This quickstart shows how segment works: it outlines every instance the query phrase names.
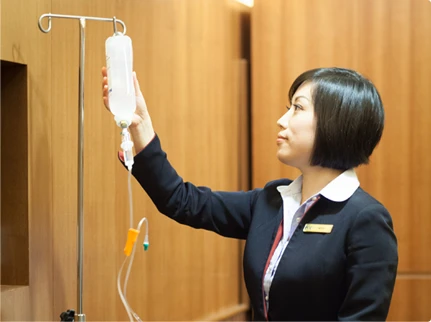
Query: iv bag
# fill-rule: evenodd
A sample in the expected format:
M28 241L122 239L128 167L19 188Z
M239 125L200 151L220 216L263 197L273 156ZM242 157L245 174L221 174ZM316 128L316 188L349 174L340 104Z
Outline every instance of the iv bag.
M136 102L135 91L133 81L133 52L131 38L120 33L108 38L105 43L106 53L106 59L108 82L108 97L110 110L115 117L116 122L120 127L120 122L125 121L129 125L131 124L132 118L136 108Z

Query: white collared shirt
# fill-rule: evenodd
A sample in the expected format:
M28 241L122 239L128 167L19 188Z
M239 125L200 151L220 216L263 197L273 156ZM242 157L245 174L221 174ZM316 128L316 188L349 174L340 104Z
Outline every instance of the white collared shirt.
M329 183L318 193L308 199L301 205L302 189L302 175L296 179L290 184L286 186L278 186L277 189L280 193L283 200L283 236L276 248L264 276L264 291L267 308L269 308L269 295L271 284L281 258L289 242L291 237L305 214L312 205L319 199L321 195L330 200L336 202L341 202L350 198L359 186L359 181L353 168L345 171Z

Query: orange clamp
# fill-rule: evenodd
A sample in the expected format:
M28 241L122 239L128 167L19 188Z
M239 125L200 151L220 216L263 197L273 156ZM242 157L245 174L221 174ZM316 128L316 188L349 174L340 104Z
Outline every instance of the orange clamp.
M124 252L126 256L130 256L131 253L135 242L136 242L137 238L138 235L140 231L129 227L127 241L124 250Z

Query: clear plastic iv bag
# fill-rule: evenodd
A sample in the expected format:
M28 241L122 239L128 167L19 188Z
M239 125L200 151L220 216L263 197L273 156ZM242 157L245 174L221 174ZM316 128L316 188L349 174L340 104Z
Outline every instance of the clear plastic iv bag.
M110 110L115 117L115 120L118 125L123 121L130 125L136 106L136 102L135 91L133 81L133 57L132 40L127 36L119 33L108 38L105 43L106 53L106 58L108 82L108 97Z

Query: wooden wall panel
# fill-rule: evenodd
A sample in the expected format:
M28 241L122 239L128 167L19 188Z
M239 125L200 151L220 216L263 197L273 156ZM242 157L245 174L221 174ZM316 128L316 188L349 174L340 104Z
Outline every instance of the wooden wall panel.
M431 153L430 132L431 118L429 106L431 102L431 61L431 3L427 1L384 0L380 1L362 0L345 1L341 0L289 0L256 0L252 16L252 165L253 187L263 186L267 181L282 177L294 178L299 174L297 170L284 166L277 160L275 139L278 131L276 121L284 112L289 88L294 79L302 72L311 68L337 66L355 69L373 80L381 94L386 112L386 123L382 140L373 155L369 165L358 169L361 185L386 206L392 215L399 244L399 276L407 278L396 289L394 299L401 299L405 296L416 297L415 293L422 285L416 280L431 277L431 259L429 252L431 221L430 213L431 175ZM394 311L391 318L398 319L418 320L431 313L430 308L421 306L421 310L416 310L412 307L407 312ZM425 283L421 293L427 294Z
M431 297L431 277L428 275L409 274L399 275L396 281L394 294L392 300L390 313L387 320L390 321L429 321L430 317L430 310L429 305Z
M43 300L47 303L46 298L44 299L32 300L30 294L30 288L27 286L11 286L1 285L1 303L0 307L1 313L1 321L28 321L32 319L32 315L31 308L37 300Z
M40 13L51 11L51 0L30 1L20 0L1 0L1 59L27 65L28 129L28 174L29 272L29 283L31 287L2 286L1 295L1 320L29 320L35 318L39 320L52 320L53 285L52 272L53 253L52 248L52 213L51 209L52 193L52 184L51 115L51 36L42 34L37 27L37 23Z
M56 320L62 311L77 308L77 269L76 265L78 102L79 25L77 21L53 19L52 32L44 35L37 27L37 19L44 13L117 17L125 22L134 45L135 65L156 129L173 164L182 176L198 185L208 185L215 189L234 190L245 188L240 163L245 111L240 108L243 86L237 83L244 68L243 27L250 10L232 0L141 1L135 0L47 1L2 0L2 59L15 60L29 65L29 115L30 231L34 243L30 247L30 286L27 290L31 303L26 320ZM139 186L133 181L134 211L134 225L145 215L150 221L150 250L145 253L138 248L127 292L131 305L143 320L184 320L227 319L248 309L241 278L241 242L222 238L213 234L181 226L160 215ZM106 38L112 34L112 24L87 21L86 38L84 188L84 312L89 320L123 320L128 319L116 290L116 276L124 258L123 249L129 227L127 189L127 173L117 160L116 153L119 148L120 136L111 114L104 109L101 99L100 70L105 63L104 45ZM1 311L5 319L24 319L17 310L26 290L8 297L9 309Z

